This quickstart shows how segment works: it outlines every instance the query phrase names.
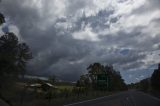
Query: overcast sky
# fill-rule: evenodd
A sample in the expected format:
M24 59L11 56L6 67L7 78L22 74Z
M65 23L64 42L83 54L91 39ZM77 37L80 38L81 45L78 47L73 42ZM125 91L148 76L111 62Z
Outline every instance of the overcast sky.
M6 31L14 32L20 40L27 43L32 50L34 59L31 60L28 65L28 73L45 76L55 74L59 78L64 80L73 81L77 80L81 74L87 73L86 67L90 64L95 62L99 62L105 65L108 64L112 64L116 70L121 72L122 76L127 83L139 81L141 79L149 77L160 61L160 0L2 0L0 4L0 12L5 15L6 23L1 26L0 29L1 36Z

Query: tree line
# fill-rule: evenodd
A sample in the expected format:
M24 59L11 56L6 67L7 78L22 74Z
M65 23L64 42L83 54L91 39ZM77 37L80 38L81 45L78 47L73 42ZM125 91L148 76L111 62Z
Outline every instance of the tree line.
M136 83L132 83L127 86L130 88L134 88L139 89L143 91L149 92L154 91L158 91L159 93L160 89L160 64L158 64L158 68L154 70L151 76L151 77L146 78Z
M107 65L105 66L99 63L92 63L94 64L90 64L87 69L88 71L88 73L84 75L81 75L79 80L77 82L76 86L79 87L84 87L86 88L96 90L94 89L105 90L111 91L114 90L126 90L127 88L127 87L119 72L114 69L112 65ZM99 83L101 80L101 86ZM106 89L102 89L105 88L106 85L107 87Z

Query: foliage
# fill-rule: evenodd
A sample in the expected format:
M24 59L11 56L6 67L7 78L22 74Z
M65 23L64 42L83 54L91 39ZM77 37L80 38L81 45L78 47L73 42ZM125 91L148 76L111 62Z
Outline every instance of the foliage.
M158 69L155 69L151 77L151 84L154 89L160 89L160 63Z
M54 75L50 76L49 77L48 79L52 84L55 83L56 79L56 76Z
M150 90L149 89L149 85L150 87L149 80L151 79L147 78L142 80L141 80L139 84L141 86L139 86L141 90L146 91Z
M90 67L87 68L89 76L91 80L93 88L94 87L95 87L96 82L97 74L100 74L104 72L104 66L99 63L95 63L88 66Z
M128 89L139 89L140 87L140 82L136 83L132 83L127 85Z
M72 90L74 86L72 85L61 85L57 87L59 88L57 89L62 89L60 90L67 89Z
M0 25L4 23L5 23L5 19L3 15L3 14L0 13Z
M160 88L160 63L157 70L156 68L152 74L151 78L146 78L142 80L141 81L134 84L129 84L128 87L134 89L139 89L146 92L154 91L158 91Z
M80 78L77 82L77 86L79 87L83 87L90 88L90 85L92 85L92 88L95 89L97 85L97 76L101 74L107 75L109 82L108 80L109 85L108 90L122 90L127 89L127 87L119 72L114 70L112 65L107 65L105 66L99 63L96 63L89 65L90 66L86 69L88 70L88 74L80 76Z
M108 74L110 79L110 83L109 90L123 90L127 89L126 83L125 85L123 78L122 80L122 78L120 74L120 72L114 70L113 66L111 65L106 65L105 68L106 73Z
M18 39L14 33L6 33L0 37L0 71L1 69L0 74L2 76L18 76L20 74L24 74L25 70L26 64L27 61L32 58L32 55L28 46L24 43L19 43Z
M77 81L76 86L79 87L87 87L87 89L90 85L90 82L88 74L84 75L81 75L79 80Z

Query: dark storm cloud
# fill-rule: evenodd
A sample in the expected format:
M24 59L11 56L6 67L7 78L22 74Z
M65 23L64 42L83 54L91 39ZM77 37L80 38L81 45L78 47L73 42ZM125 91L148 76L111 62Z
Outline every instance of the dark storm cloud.
M145 69L142 67L148 65L148 66L152 65L151 60L155 64L159 62L154 60L154 58L159 58L157 55L159 51L160 33L157 29L160 28L159 24L159 19L158 15L153 14L151 19L146 18L145 12L146 13L145 9L148 8L149 12L153 13L157 10L159 1L158 0L152 1L147 1L151 6L144 4L136 8L132 9L131 5L126 6L122 4L130 0L124 0L114 1L118 4L113 3L109 5L107 4L102 7L106 8L100 8L103 3L96 2L92 0L73 0L69 1L65 0L60 1L50 0L46 1L40 0L29 1L21 0L3 0L0 4L0 10L7 17L9 30L11 31L10 24L19 30L19 36L21 36L23 41L25 41L30 47L33 53L34 58L28 65L28 73L33 74L39 75L43 75L47 76L53 74L57 75L61 79L70 80L74 80L78 79L79 75L86 73L86 67L90 64L94 62L99 62L103 64L112 64L125 75L124 78L126 78L125 76L130 74L129 70L138 70ZM125 7L129 8L126 12L120 11ZM153 5L157 6L157 9L152 8ZM144 16L140 16L142 15L137 12L144 13ZM149 55L154 51L153 56ZM131 8L132 12L127 12ZM134 1L136 6L138 2ZM138 20L144 20L144 23L140 21ZM119 6L119 2L121 5L123 6ZM123 73L127 72L127 74Z
M74 31L84 30L87 25L90 25L92 28L94 32L99 31L101 28L101 30L106 29L110 27L110 24L104 24L104 22L111 21L109 22L114 23L119 19L116 17L110 18L108 17L114 13L114 10L100 10L96 15L92 16L92 15L87 17L85 12L83 12L82 16L77 19L72 28L71 31L76 32Z
M1 4L5 7L9 7L1 10L4 11L7 17L11 17L9 18L16 24L19 29L21 34L24 39L30 46L33 52L34 58L31 64L34 65L32 70L31 68L30 70L35 72L35 74L37 70L39 74L42 71L48 71L51 65L56 64L59 60L64 59L65 61L65 58L68 62L71 61L77 60L79 59L85 55L87 55L90 51L89 52L90 46L89 48L89 43L81 41L75 41L70 35L66 33L63 35L57 35L57 30L54 25L50 27L46 30L42 30L38 28L37 23L41 21L44 21L39 18L39 14L37 14L37 10L33 8L34 9L26 8L22 6L23 2L17 0L13 3L10 1ZM19 7L17 8L12 8L14 7ZM61 21L62 23L62 20L60 20L57 22ZM63 66L66 67L66 66L67 65ZM87 48L86 46L87 44Z

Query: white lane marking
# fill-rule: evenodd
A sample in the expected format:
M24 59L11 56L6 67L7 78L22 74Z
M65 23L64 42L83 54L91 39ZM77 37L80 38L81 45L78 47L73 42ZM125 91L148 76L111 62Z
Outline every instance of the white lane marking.
M122 92L121 92L117 94L105 96L94 99L92 99L80 102L69 104L63 106L70 106L78 104L84 103L92 101L98 100L108 97L106 98L114 96L116 95L116 96L121 94L125 92L126 91Z
M160 101L160 99L150 95L139 91L139 93L140 93L151 98L155 100Z
M70 106L78 104L85 103L91 101L93 101L105 98L106 97L113 96L111 95L107 96L101 97L94 99L84 101L71 104L65 105L63 106Z
M102 99L108 97L110 97L121 94L122 93L124 92L121 92L121 93L113 95L112 95L101 97L94 99L84 101L71 104L65 105L63 106L70 106L74 105L88 102L97 100ZM155 100L156 100L160 101L160 99L157 98L144 93L139 91L135 91L138 92L151 98ZM133 100L134 106L136 106L136 104L135 100L133 96L131 96L132 100Z
M136 103L134 98L131 94L130 96L134 106L136 106Z

